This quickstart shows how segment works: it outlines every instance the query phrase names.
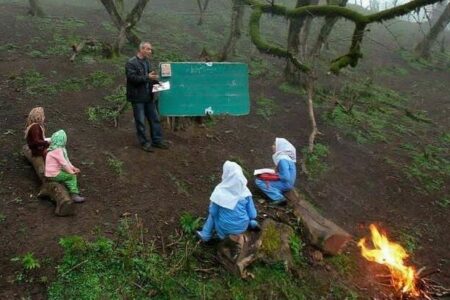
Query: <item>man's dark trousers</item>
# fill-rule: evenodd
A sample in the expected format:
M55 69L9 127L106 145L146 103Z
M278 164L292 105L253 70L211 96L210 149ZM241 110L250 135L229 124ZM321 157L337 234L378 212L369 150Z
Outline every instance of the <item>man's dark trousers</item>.
M144 145L150 142L146 136L145 127L145 120L147 120L150 126L151 144L158 144L162 142L162 133L161 126L158 114L155 107L155 103L153 100L149 102L142 102L132 103L134 116L138 139L141 145Z

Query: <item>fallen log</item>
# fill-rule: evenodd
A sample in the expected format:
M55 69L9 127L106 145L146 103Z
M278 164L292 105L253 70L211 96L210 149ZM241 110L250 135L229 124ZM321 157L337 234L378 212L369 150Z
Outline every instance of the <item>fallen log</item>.
M300 220L306 229L310 242L327 254L332 255L336 255L340 253L348 242L352 239L351 235L331 221L323 217L310 203L306 201L302 195L295 190L293 190L284 194L288 201L288 205L292 207L294 215Z
M24 145L22 150L23 154L33 167L38 177L42 184L38 193L38 197L47 197L56 204L55 213L58 216L68 216L74 214L74 205L72 200L65 186L61 184L56 182L50 181L44 176L44 161L42 157L38 157L32 156L31 151L27 145Z

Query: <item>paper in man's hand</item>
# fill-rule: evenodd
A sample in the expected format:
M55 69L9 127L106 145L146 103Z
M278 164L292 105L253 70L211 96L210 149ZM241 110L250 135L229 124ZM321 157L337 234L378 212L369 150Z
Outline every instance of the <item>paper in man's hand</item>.
M154 84L153 87L152 92L158 92L168 90L170 89L170 82L168 81L166 82L161 82L158 84Z

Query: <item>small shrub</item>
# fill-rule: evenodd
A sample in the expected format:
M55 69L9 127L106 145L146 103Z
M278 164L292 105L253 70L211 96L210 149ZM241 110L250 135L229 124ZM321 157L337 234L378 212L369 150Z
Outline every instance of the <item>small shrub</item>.
M295 234L292 234L289 240L289 243L292 255L295 264L302 265L306 264L306 260L304 256L303 257L303 252L305 245L305 244L300 238L300 237Z
M31 252L29 252L24 255L25 256L20 256L12 258L11 261L16 262L20 262L24 270L30 270L37 269L41 267L38 259L35 258L33 253Z
M111 157L109 158L108 159L108 164L115 173L120 176L123 174L123 161L120 160L116 158Z
M314 145L314 149L312 153L309 154L308 147L302 148L303 157L307 169L309 174L309 179L316 179L326 171L328 167L323 161L329 154L329 150L327 146L319 143Z
M195 217L191 214L187 212L186 212L181 215L180 220L180 224L182 229L184 233L189 234L193 234L200 226L201 222L201 218L199 217Z
M102 71L97 71L90 74L87 80L89 85L96 88L109 86L114 83L114 78L112 75Z

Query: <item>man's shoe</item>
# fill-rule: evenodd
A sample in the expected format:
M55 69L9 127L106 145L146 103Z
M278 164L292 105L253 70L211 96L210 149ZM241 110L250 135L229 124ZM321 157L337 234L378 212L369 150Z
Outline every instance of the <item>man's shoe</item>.
M166 143L160 142L161 143L157 143L151 144L152 147L162 149L168 149L169 147Z
M144 144L143 144L141 148L145 151L148 152L154 152L153 148L152 150L152 145L148 143Z

